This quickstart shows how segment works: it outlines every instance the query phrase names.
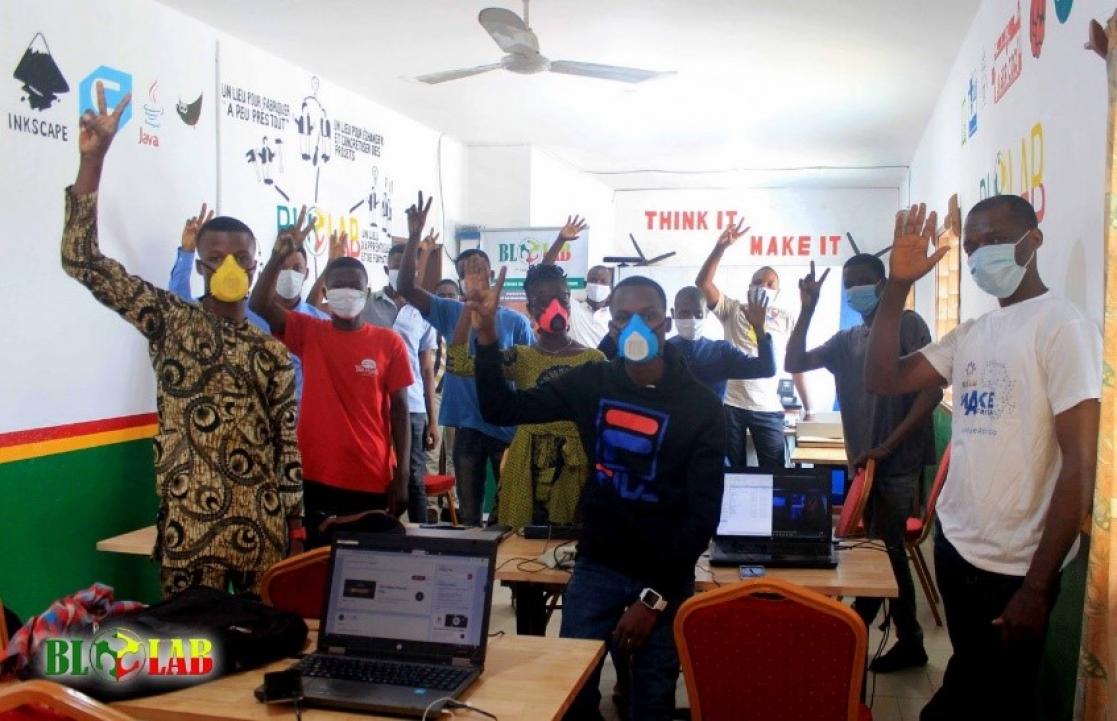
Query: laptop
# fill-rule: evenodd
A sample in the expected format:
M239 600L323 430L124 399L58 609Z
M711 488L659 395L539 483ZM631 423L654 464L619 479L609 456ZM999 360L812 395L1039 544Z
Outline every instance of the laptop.
M339 534L332 547L325 599L316 652L301 660L296 666L301 672L305 704L421 718L428 709L436 718L445 704L443 697L455 699L482 674L486 653L497 544L492 537L462 535L456 538Z
M837 566L837 557L832 541L831 497L833 478L829 467L787 468L773 473L754 468L730 469L726 471L720 522L711 546L710 563L716 565L753 565L775 567L829 568Z

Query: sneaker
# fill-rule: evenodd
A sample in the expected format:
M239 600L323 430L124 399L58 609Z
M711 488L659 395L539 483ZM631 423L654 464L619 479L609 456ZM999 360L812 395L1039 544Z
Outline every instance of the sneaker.
M928 658L921 641L915 642L905 642L899 641L887 652L870 663L870 671L877 673L890 673L904 669L926 666Z

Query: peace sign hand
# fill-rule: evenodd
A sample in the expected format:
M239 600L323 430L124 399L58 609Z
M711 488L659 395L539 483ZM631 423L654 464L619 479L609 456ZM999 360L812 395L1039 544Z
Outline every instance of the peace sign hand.
M565 224L560 230L558 237L562 240L568 241L576 240L579 236L588 226L585 219L576 214L568 217Z
M494 325L506 274L507 268L502 267L495 285L490 287L489 279L490 273L488 266L479 255L471 255L466 259L464 280L467 308L473 315L473 325L475 329Z
M328 260L331 261L339 258L348 256L349 245L347 232L343 231L339 232L335 229L329 237Z
M307 215L307 205L302 205L301 210L296 223L288 228L298 246L302 247L311 230L315 227L315 217Z
M427 236L418 244L418 257L424 261L438 251L442 247L438 243L440 236L432 227L428 232Z
M126 94L110 113L107 108L103 83L98 81L96 85L97 110L86 110L79 120L80 129L78 142L80 155L93 160L100 160L104 158L118 129L121 116L131 100L131 93Z
M734 225L730 225L722 232L717 241L717 247L723 250L731 246L736 243L738 239L751 229L751 226L744 226L745 219L743 218Z
M408 224L409 238L419 239L426 224L426 220L430 209L433 198L428 196L425 205L422 191L418 191L418 203L406 209L406 213Z
M207 204L203 202L201 209L197 217L188 217L185 222L181 237L181 247L183 251L190 252L195 252L197 241L197 234L202 225L203 225L214 217L214 210L207 210Z
M898 211L896 218L893 245L890 254L890 279L909 284L913 283L928 273L951 249L947 246L938 247L930 256L927 251L934 245L937 227L937 214L933 211L927 214L925 204L914 205L907 211Z
M812 309L816 306L819 299L821 287L826 279L830 271L828 267L821 276L816 279L816 273L813 259L810 263L810 270L809 274L800 280L799 284L801 299L801 303L804 308Z

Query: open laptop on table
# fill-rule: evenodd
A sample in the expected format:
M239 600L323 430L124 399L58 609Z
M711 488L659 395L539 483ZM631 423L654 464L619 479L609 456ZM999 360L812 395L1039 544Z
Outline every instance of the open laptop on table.
M727 469L720 522L711 546L710 563L716 565L753 565L778 567L831 568L837 566L837 556L832 543L831 496L833 479L830 468L785 468L773 473L754 468Z
M457 538L369 535L339 535L332 548L327 590L316 652L299 662L305 704L420 717L429 708L436 717L445 703L431 703L446 696L455 699L481 674L485 659L497 545L494 539L463 536Z

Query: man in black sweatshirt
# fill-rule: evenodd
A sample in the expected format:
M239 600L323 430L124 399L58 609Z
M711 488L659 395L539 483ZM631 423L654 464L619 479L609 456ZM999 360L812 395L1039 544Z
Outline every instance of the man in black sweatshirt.
M724 420L720 400L688 371L680 353L664 339L670 327L664 290L649 278L631 277L618 284L612 293L610 333L616 335L620 352L617 360L578 366L531 390L513 392L504 381L494 321L505 272L492 289L483 268L467 275L468 301L477 331L476 382L482 415L488 423L512 425L568 420L576 424L592 466L581 500L583 527L575 569L565 594L561 636L605 640L612 655L625 657L631 670L631 717L642 721L672 718L679 664L671 627L679 605L693 593L695 562L708 545L719 521L724 475ZM599 665L568 712L566 719L600 719Z

